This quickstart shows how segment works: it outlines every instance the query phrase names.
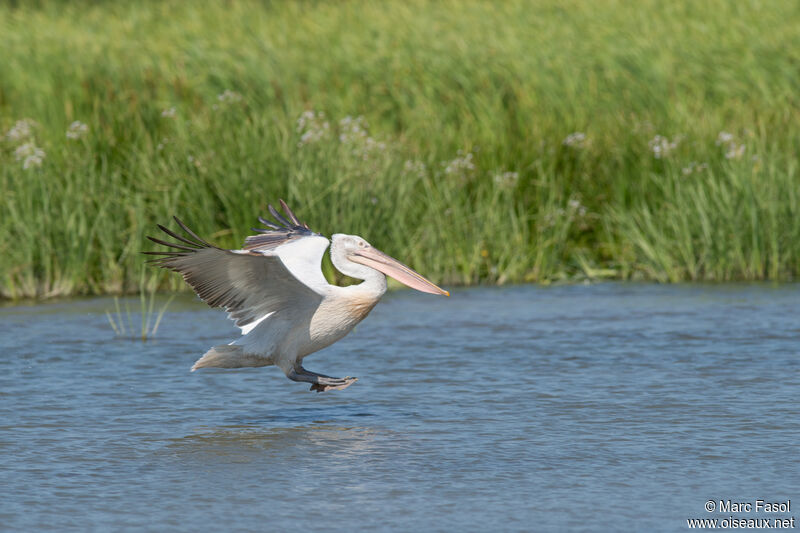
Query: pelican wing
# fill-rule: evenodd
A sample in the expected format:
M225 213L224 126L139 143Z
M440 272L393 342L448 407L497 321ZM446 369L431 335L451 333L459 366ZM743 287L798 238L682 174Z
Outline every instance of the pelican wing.
M161 256L151 261L157 265L181 273L186 282L194 289L198 296L211 306L224 308L237 325L242 328L271 314L283 310L303 308L316 309L321 301L323 295L317 279L312 274L308 284L302 277L311 274L311 266L316 259L316 268L321 279L320 260L329 241L320 236L307 237L314 241L313 246L291 246L295 263L303 265L303 269L291 269L283 260L277 250L257 247L241 250L225 250L212 245L199 237L176 217L177 223L187 235L182 236L160 225L159 229L180 242L168 242L152 237L147 237L155 243L171 247L170 251L143 253ZM296 257L299 252L310 257Z

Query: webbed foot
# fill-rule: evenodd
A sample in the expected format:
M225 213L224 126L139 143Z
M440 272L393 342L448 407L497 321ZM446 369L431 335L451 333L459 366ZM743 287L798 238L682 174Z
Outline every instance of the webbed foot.
M288 373L287 377L294 381L312 383L310 391L324 392L331 390L341 390L346 388L355 382L358 378L348 376L344 378L337 378L324 375L309 371L301 366L298 366Z
M331 383L322 383L322 382L311 384L310 391L324 392L330 390L341 390L346 388L357 381L359 378L349 377L342 378L327 378ZM319 381L323 381L321 377Z

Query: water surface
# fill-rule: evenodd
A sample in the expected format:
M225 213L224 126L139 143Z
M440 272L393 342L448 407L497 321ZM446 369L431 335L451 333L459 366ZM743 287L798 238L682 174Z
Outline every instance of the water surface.
M390 294L348 338L306 359L306 368L330 375L355 375L361 379L347 390L318 394L288 380L275 368L189 372L190 365L210 346L230 341L237 332L221 313L187 297L173 303L154 342L115 339L102 311L114 307L108 298L0 308L0 530L310 530L537 530L685 530L687 517L725 517L702 509L707 499L800 500L800 406L800 285L675 286L604 284L594 286L524 287L456 290L448 300L406 290Z

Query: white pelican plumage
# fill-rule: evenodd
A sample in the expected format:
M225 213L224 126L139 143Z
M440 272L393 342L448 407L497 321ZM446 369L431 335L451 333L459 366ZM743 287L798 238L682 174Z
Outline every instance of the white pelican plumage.
M161 256L151 261L159 266L181 273L184 279L209 306L224 308L242 331L242 336L230 344L213 347L194 363L192 371L206 367L231 368L277 365L292 381L312 383L311 389L319 392L346 388L358 378L336 378L308 371L302 365L303 358L341 339L365 318L387 290L386 274L418 291L450 296L448 292L435 285L407 266L376 249L357 235L333 234L330 254L333 265L345 275L364 281L360 284L343 287L328 284L321 271L321 260L330 240L300 222L282 199L283 216L270 205L269 210L276 222L259 217L266 229L252 228L260 234L247 237L243 248L236 250L221 249L200 238L175 216L175 221L186 234L182 236L158 224L159 229L180 242L168 242L149 236L152 242L170 247L175 250L143 253Z

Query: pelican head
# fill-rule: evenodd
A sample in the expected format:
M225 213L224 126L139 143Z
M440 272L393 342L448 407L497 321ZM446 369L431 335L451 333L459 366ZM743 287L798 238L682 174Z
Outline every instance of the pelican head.
M358 279L367 279L373 276L377 271L421 292L449 296L449 292L442 289L406 265L375 248L364 239L356 235L338 234L332 234L331 259L335 266L343 273Z

